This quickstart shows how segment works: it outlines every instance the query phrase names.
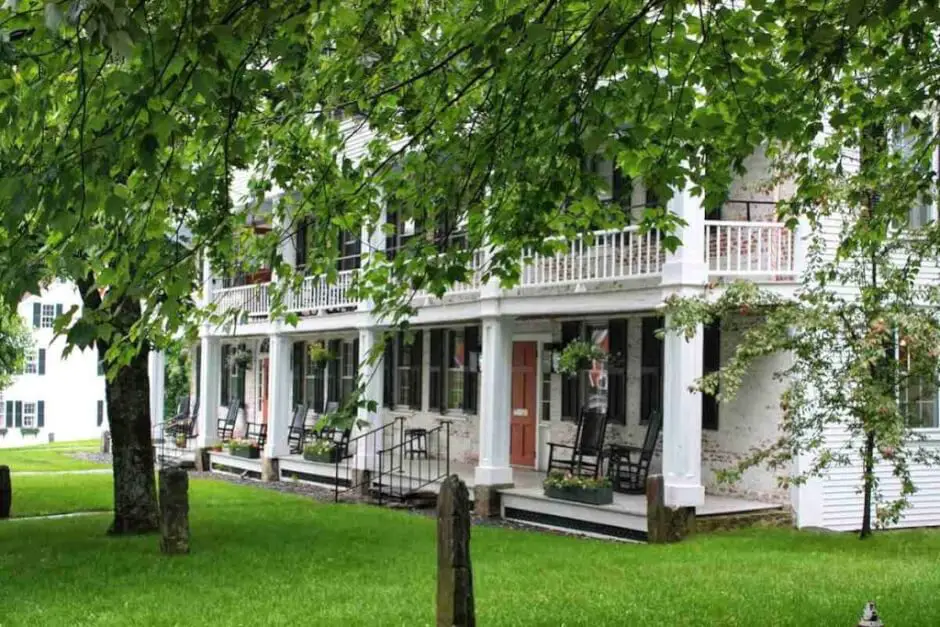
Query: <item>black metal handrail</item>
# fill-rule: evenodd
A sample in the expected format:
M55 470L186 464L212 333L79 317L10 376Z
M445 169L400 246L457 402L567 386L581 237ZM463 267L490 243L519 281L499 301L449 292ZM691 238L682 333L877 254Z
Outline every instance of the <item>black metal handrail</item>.
M379 468L377 476L371 478L376 489L378 504L382 504L385 498L403 500L415 495L427 486L446 478L450 473L450 421L443 421L436 428L416 430L402 436L401 441L380 452L378 456Z
M364 449L365 458L369 459L373 455L379 455L389 444L395 442L395 434L397 429L399 441L403 438L405 417L397 416L390 422L349 439L345 448L337 457L335 462L334 493L334 500L338 502L340 491L340 468L345 469L346 485L347 490L361 489L366 482L371 482L370 473L362 473L357 477L353 477L350 472L352 466L351 462L358 454L360 447Z

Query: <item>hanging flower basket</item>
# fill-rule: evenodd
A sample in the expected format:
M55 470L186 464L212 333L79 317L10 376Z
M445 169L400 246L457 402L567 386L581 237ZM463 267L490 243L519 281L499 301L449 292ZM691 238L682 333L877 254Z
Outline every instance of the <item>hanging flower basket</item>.
M572 375L591 368L595 362L606 362L609 356L594 343L581 340L575 340L566 345L562 351L558 361L558 365L557 369L559 373L564 374Z
M308 347L308 356L311 363L317 366L321 366L334 359L334 357L331 352L327 349L323 342L315 342Z
M247 369L252 360L252 352L243 347L240 347L228 355L228 367L237 367Z

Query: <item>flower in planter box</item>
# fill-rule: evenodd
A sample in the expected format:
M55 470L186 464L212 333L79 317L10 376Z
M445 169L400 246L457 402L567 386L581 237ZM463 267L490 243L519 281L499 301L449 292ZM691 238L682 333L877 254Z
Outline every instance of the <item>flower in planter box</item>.
M256 449L258 448L257 444L251 440L243 439L236 439L228 442L228 445L230 452L245 450Z
M587 477L575 475L569 472L564 472L557 470L553 470L547 476L543 484L544 487L594 489L611 488L611 481L605 477L599 478Z
M336 447L336 444L328 440L317 440L304 447L304 455L309 456L326 456L331 454Z

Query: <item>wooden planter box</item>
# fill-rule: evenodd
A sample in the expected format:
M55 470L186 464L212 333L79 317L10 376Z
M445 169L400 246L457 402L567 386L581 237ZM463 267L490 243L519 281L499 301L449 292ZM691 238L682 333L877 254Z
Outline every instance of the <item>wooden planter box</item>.
M260 459L260 448L256 447L248 447L246 448L231 448L229 451L231 456L250 459Z
M613 492L612 487L593 488L565 487L547 486L543 489L546 497L585 503L595 505L606 505L613 503Z
M309 453L305 451L302 456L306 461L335 464L339 459L339 450L336 447L328 452L322 453Z

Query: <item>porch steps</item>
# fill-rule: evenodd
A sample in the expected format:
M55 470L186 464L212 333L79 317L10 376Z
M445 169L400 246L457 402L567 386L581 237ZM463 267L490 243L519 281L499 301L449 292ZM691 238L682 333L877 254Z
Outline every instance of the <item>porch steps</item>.
M544 496L539 489L511 489L500 490L501 500L501 517L505 520L548 529L607 539L642 542L647 541L647 521L645 508L640 511L622 506L617 503L600 506L553 499Z
M600 538L644 542L648 539L647 515L645 495L633 495L615 494L611 505L593 505L548 498L537 488L509 488L501 491L501 516L506 520L539 527ZM792 524L791 514L779 505L721 496L707 495L705 503L696 511L696 525L698 532L707 533L711 531L752 526L778 526Z

